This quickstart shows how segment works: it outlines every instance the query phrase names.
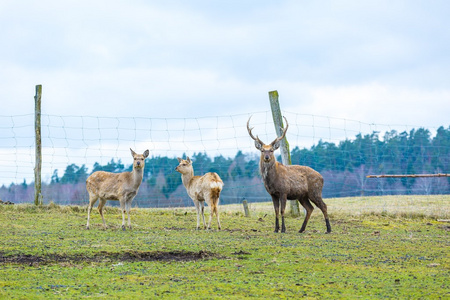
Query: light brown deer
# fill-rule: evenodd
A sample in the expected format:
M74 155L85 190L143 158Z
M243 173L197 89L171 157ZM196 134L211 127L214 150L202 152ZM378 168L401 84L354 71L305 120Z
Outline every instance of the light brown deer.
M185 187L189 196L193 201L195 205L197 213L197 231L200 226L200 213L203 221L204 228L210 229L211 225L212 215L216 215L219 231L221 227L218 207L219 203L219 199L223 186L223 182L217 173L209 172L202 176L194 176L194 172L192 162L188 156L185 160L178 158L179 164L176 169L181 175L183 184ZM208 226L206 227L204 212L204 202L206 202L210 208L211 211L209 219Z
M299 233L304 232L311 214L314 209L310 201L312 201L322 212L325 218L327 233L331 233L331 228L327 212L327 206L322 199L323 177L316 171L310 167L297 165L284 165L276 161L274 151L279 148L281 140L285 137L288 127L288 123L286 119L286 126L281 136L276 138L273 142L268 145L264 144L258 137L252 134L252 128L249 127L250 117L247 123L247 129L250 136L255 142L255 147L261 151L260 162L260 172L267 192L271 195L276 215L275 224L275 232L278 232L280 228L279 223L279 215L281 210L282 223L281 228L282 233L286 231L284 216L287 199L292 200L298 200L306 210L306 215Z
M149 154L149 150L147 150L142 154L137 154L130 148L133 159L134 159L132 172L114 173L99 171L95 172L88 177L86 181L86 187L89 194L89 198L88 215L86 228L89 229L90 215L93 206L98 199L99 201L98 210L102 218L105 229L107 228L103 213L103 208L107 200L115 200L120 202L120 206L122 213L122 230L125 230L125 211L127 214L128 222L128 226L131 230L130 212L131 204L138 191L143 178L143 172L145 164L145 159Z

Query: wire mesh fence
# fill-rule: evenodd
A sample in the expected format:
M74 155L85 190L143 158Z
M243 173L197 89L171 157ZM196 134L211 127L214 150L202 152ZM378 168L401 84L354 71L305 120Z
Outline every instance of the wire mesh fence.
M269 197L262 184L258 170L259 154L247 133L246 122L251 115L254 132L265 142L270 143L276 136L270 111L260 111L236 115L181 118L151 118L42 115L42 171L44 203L53 202L63 204L87 204L85 180L93 171L102 170L113 172L130 171L132 160L129 148L139 152L149 149L151 156L147 159L143 183L133 204L142 207L170 207L192 205L181 183L181 175L174 170L178 163L176 157L190 156L194 162L194 170L196 175L211 171L217 172L224 179L225 186L221 196L221 203L239 203L244 197L249 201L270 201ZM283 115L290 121L287 136L290 146L292 163L311 166L321 173L325 178L324 197L335 197L365 195L408 194L448 194L450 190L449 177L427 178L366 178L371 174L418 174L447 173L450 162L450 128L416 128L410 125L392 125L370 124L359 121L284 111ZM0 116L0 198L16 202L33 202L34 159L34 115Z

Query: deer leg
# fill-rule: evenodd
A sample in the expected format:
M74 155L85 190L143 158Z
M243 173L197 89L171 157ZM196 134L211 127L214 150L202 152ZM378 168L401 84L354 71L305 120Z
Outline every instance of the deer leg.
M97 200L98 198L94 196L92 196L90 195L89 203L88 208L88 213L86 229L89 229L90 223L90 214L93 206Z
M317 197L312 197L311 201L321 210L324 216L327 230L326 233L331 233L331 227L328 216L327 211L327 205L325 204L320 196L315 196Z
M103 224L105 229L107 228L107 226L104 218L103 211L103 207L105 206L106 202L106 200L104 199L100 199L98 207L99 214L101 215Z
M129 229L133 228L132 227L131 225L130 214L131 204L133 199L132 199L127 202L126 201L125 207L126 205L127 219L128 222L127 223Z
M280 205L278 197L274 196L272 196L273 206L274 204L275 216L275 228L274 232L277 234L280 228L279 223L279 213Z
M200 205L199 201L195 201L194 199L195 208L196 206L197 218L197 225L196 229L199 230L200 224Z
M216 216L218 225L218 229L221 230L221 226L220 222L219 215L218 205L219 199L217 199L217 203L215 205L215 210L214 208Z
M209 220L208 229L211 228L212 218L212 217L215 213L216 217L219 231L221 229L218 210L218 204L219 200L218 198L216 199L211 199L211 202L210 200L209 204L211 208L211 212Z
M325 219L327 230L326 234L327 233L331 233L331 226L328 218Z
M285 233L286 231L285 220L284 216L286 205L287 199L287 195L283 195L284 196L280 197L281 199L281 214L282 222L281 229L281 233Z
M204 229L208 228L206 226L206 225L204 213L204 207L205 201L201 201L201 213Z
M121 199L120 202L120 207L122 214L122 230L124 231L126 230L125 225L125 217L126 207L126 203L124 199Z
M214 212L214 207L215 209L214 202L213 204L211 200L210 205L210 213L209 220L208 224L207 229L210 229L211 228L212 216Z
M301 228L299 232L302 233L304 232L310 217L314 209L314 208L311 204L307 196L305 196L299 199L301 205L305 208L306 212L306 215L303 223Z

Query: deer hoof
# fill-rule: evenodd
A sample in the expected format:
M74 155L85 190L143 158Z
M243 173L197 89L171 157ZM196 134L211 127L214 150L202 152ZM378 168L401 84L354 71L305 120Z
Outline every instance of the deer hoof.
M124 225L122 225L122 230L125 231L126 231L126 229Z
M90 229L89 226L86 226L86 230L89 230Z

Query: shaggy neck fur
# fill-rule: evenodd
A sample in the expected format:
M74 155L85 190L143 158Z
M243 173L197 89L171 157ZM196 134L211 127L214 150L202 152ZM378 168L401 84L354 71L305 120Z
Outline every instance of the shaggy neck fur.
M271 178L273 179L276 175L277 177L276 167L277 169L277 162L275 159L268 162L264 162L264 160L261 160L260 163L260 170L263 180L266 180L267 178Z

